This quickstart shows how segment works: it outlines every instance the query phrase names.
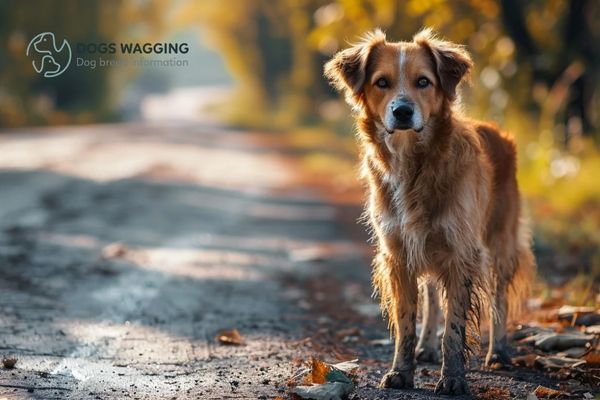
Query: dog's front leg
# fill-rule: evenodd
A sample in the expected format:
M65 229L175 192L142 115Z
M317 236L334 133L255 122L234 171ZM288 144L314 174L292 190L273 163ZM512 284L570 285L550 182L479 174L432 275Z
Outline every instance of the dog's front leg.
M438 312L439 306L436 283L429 277L424 285L422 285L423 296L422 309L422 328L416 350L416 360L423 362L437 362L439 359L439 341L437 335Z
M390 277L391 285L391 296L393 311L390 316L395 338L395 350L393 362L391 370L382 378L380 385L383 388L394 388L398 389L414 387L414 373L416 365L415 360L416 332L416 323L418 292L417 281L414 276L409 276L408 272L395 266L399 269L394 270Z
M470 280L459 273L453 273L445 283L447 308L446 306L445 324L442 342L442 350L443 362L442 366L441 377L435 389L435 394L452 395L459 395L468 394L469 390L465 376L465 357L467 313L471 308L470 299L472 287Z

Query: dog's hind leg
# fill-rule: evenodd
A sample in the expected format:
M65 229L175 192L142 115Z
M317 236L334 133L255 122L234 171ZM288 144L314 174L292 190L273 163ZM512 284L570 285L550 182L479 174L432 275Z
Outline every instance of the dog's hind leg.
M492 301L495 303L491 306L490 320L489 347L485 362L486 366L502 367L511 364L511 360L508 347L506 333L506 328L508 305L508 283L505 277L496 277L495 288Z
M521 307L528 295L535 275L535 260L531 250L529 232L525 223L521 222L519 229L518 242L514 245L516 249L507 248L505 253L496 253L495 260L496 265L495 272L495 289L493 293L493 304L491 308L489 346L485 364L487 366L501 367L511 365L510 348L507 342L507 331L506 327L508 316L514 319L521 312ZM504 254L512 254L512 256Z
M438 301L437 286L433 279L428 278L425 284L421 285L422 293L422 327L418 343L416 349L416 359L421 362L439 362L439 356L440 346L437 335L437 326L439 315L440 306Z
M401 389L414 387L415 356L416 334L416 321L418 294L418 289L416 277L412 276L400 266L388 263L386 267L386 276L379 275L379 278L387 282L385 292L381 293L382 301L387 309L390 320L390 324L393 330L395 338L395 350L392 368L381 380L380 387ZM381 268L378 273L381 274Z

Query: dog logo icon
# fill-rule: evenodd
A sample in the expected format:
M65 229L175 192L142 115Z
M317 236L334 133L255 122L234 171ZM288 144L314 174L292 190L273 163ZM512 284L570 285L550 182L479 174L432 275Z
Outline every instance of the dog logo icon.
M39 74L43 73L43 77L50 78L58 76L65 72L69 65L72 57L71 48L66 39L63 39L61 46L57 47L55 36L53 32L43 32L35 36L29 43L26 52L27 57L33 57L32 64L35 71Z

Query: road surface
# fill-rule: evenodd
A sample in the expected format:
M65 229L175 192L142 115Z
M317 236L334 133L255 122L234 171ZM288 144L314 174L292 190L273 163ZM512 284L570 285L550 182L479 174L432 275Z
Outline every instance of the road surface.
M381 391L375 385L390 361L392 350L374 300L370 298L369 252L362 229L355 222L361 207L354 201L345 201L344 188L337 188L334 177L310 177L302 169L303 150L291 147L275 134L238 131L208 124L155 122L4 131L0 139L0 355L19 358L15 369L0 369L0 399L257 399L287 398L288 382L301 361L313 355L331 361L359 357L362 368L357 388L350 398L432 398L438 366L419 366L417 389L409 392ZM475 371L470 374L473 392L480 398L522 397L540 383L553 384L534 374L509 375ZM238 329L244 341L244 346L223 346L214 337L223 329Z

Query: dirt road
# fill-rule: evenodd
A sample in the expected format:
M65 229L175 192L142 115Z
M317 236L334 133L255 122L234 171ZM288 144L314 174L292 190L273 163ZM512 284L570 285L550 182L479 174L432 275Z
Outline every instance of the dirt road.
M301 154L269 134L250 133L197 124L142 123L3 132L0 142L0 356L17 356L16 369L0 369L0 399L126 399L219 399L223 398L264 399L287 396L287 381L300 361L314 355L333 361L359 356L363 369L353 398L432 398L437 366L419 367L417 390L407 392L381 391L375 385L391 358L391 346L384 341L388 336L370 294L368 250L360 229L353 228L360 207L331 203L327 188L302 175L298 160ZM553 384L538 375L471 372L470 377L475 395L494 399L493 393L522 398L540 383ZM214 339L218 331L237 328L245 341L245 346L223 346Z

